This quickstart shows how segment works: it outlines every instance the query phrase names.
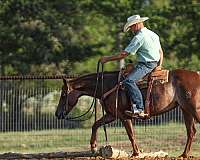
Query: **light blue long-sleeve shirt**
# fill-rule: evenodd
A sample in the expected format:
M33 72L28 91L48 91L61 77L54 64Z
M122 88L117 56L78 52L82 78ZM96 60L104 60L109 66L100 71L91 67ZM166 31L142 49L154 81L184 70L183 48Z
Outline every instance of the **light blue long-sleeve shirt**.
M133 38L130 43L124 50L130 54L137 54L138 58L138 62L148 62L157 61L157 63L160 59L160 53L159 51L161 48L159 37L157 34L150 30L145 27L138 31L137 33Z

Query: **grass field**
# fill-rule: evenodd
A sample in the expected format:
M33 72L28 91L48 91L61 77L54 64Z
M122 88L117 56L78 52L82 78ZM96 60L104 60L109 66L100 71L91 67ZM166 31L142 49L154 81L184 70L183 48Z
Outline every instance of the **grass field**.
M21 132L0 132L0 153L9 152L15 152L30 153L43 152L66 151L81 151L90 149L89 140L90 142L91 129L70 129L48 130L37 131ZM140 149L142 149L146 152L164 150L162 151L168 152L170 156L177 156L181 154L184 148L186 141L186 133L184 124L171 123L159 125L135 126L135 130L137 141L139 145ZM128 137L124 128L118 127L119 128L109 127L107 133L108 131L108 137L109 143L113 146L127 151L131 151L131 145L128 139ZM200 128L198 124L197 129L197 134L193 143L192 148L192 156L200 156L200 132ZM100 127L98 137L98 146L105 145L105 141L103 129Z

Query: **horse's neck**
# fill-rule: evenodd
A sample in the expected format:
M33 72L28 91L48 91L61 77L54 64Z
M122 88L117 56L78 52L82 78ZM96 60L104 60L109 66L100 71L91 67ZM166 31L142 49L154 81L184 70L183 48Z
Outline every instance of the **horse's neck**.
M103 81L102 78L99 78L99 80L97 90L97 98L101 98L103 95L104 94L110 90L114 88L117 83L118 77L119 72L105 72L103 77Z
M81 77L74 80L70 81L70 86L75 90L77 90L83 93L83 95L86 95L94 97L101 98L102 94L106 93L108 91L114 87L116 85L117 81L118 72L105 72L103 75L103 82L101 78L101 72L98 79L98 86L96 86L97 80L97 74L91 74L84 76ZM103 83L103 93L102 90L102 81ZM95 93L95 89L96 91L96 96Z

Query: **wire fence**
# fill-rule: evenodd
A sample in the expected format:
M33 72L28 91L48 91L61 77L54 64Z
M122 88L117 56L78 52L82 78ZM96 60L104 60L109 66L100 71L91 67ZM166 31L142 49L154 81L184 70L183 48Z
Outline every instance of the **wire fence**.
M49 78L45 79L45 77L36 79L26 78L18 78L20 77L14 79L10 78L0 80L0 152L37 152L60 151L69 151L88 150L90 147L89 143L91 132L91 127L94 121L94 115L90 120L83 122L74 122L57 119L54 114L59 100L62 81L60 78ZM173 155L178 155L183 151L186 140L186 133L182 114L179 108L145 121L141 120L137 120L133 122L135 130L137 141L140 147L147 151L157 151L161 149ZM131 145L125 130L119 120L108 125L108 138L109 142L112 146L126 150L131 150ZM87 97L82 97L72 112L72 114L81 114L90 106L91 98ZM200 138L198 133L193 145L193 155L199 156L200 144ZM103 129L99 128L98 139L99 146L105 145L105 139ZM98 117L101 117L101 108L99 105L98 110ZM197 133L199 130L199 125L197 125Z

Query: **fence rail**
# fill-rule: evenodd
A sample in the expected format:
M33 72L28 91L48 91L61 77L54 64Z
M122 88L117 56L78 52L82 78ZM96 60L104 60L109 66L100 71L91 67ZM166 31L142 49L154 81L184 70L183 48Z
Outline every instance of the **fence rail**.
M34 80L38 79L36 80L45 79L61 79L65 78L68 79L76 78L79 76L77 75L67 75L63 74L65 75L31 75L15 76L0 76L0 80Z

